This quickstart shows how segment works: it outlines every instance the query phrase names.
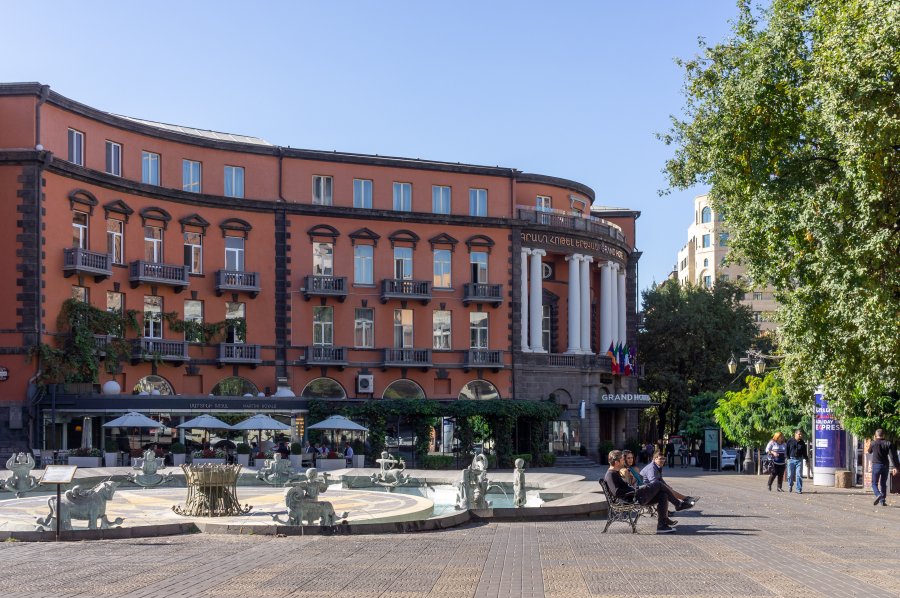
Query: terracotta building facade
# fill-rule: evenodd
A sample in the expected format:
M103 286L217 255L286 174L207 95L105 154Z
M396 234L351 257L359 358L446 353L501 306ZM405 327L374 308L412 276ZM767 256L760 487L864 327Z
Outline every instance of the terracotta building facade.
M519 400L555 399L567 409L547 441L566 451L583 444L591 455L603 439L621 443L636 430L636 405L626 402L636 393L637 377L614 371L607 348L634 344L637 266L634 210L592 210L594 191L578 182L506 168L285 148L255 138L173 126L109 114L61 96L43 84L0 84L0 197L6 217L0 220L4 283L0 289L0 350L6 375L0 400L0 449L76 445L84 417L106 418L135 409L176 418L204 412L267 412L292 418L301 429L307 400L365 401L385 398ZM52 398L36 378L40 363L27 355L34 345L58 343L57 316L69 297L103 310L136 313L137 329L124 332L133 352L92 385L55 389ZM186 323L220 324L218 335L207 341L184 327ZM96 335L98 353L115 336Z

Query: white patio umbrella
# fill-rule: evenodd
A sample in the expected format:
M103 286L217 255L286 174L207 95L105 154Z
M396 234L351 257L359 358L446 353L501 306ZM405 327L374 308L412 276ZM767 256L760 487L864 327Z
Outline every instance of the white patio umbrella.
M341 415L332 415L324 420L315 424L308 426L308 429L315 430L350 431L358 431L369 432L367 428ZM332 446L336 451L335 436L332 433Z
M195 429L203 429L207 430L212 429L218 429L231 430L232 426L215 417L208 414L203 414L177 426L178 428Z
M143 446L143 429L153 429L165 426L160 422L152 419L138 412L130 412L103 425L104 428L116 428L120 427L129 428L141 428L141 449Z
M92 446L92 417L84 417L82 427L82 436L81 447L88 449L94 448Z
M281 431L290 430L291 426L282 423L264 414L257 414L231 426L231 430L239 430L246 431L255 430L258 432L259 450L262 450L262 445L261 430L270 430Z

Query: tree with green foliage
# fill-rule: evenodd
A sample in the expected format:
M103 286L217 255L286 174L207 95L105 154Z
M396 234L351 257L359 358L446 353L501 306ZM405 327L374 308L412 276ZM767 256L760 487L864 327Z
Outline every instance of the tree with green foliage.
M705 391L721 390L729 381L726 363L732 354L744 351L751 343L758 332L749 309L739 303L742 289L721 280L711 289L690 285L681 286L675 281L667 281L643 293L644 317L643 327L639 334L639 361L645 365L645 377L641 382L641 388L660 402L658 409L658 437L662 438L667 430L678 431L681 413L688 407L688 398Z
M774 286L779 303L780 347L785 356L782 368L787 394L796 399L810 397L819 384L847 429L865 434L878 424L896 435L900 434L900 200L900 4L894 0L774 0L761 13L743 1L730 39L716 46L701 45L701 55L681 63L685 70L686 110L662 139L676 150L666 169L672 188L687 188L699 183L709 185L712 206L728 217L732 255L746 265L753 280Z
M710 391L704 391L697 395L691 396L688 402L689 408L682 413L682 421L680 429L689 439L703 439L704 429L717 427L718 425L714 417L714 411L720 399L724 397L724 392Z

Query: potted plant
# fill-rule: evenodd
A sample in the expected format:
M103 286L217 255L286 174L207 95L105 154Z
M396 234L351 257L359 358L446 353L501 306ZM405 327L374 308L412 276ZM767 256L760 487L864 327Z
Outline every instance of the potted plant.
M113 467L117 466L119 453L117 443L111 439L107 439L104 444L104 463L105 467Z
M292 442L290 446L290 458L291 464L293 468L298 469L301 467L301 460L303 452L303 445L299 442Z
M95 468L100 467L101 461L103 457L103 453L98 449L79 448L69 451L68 464L71 465L76 465L80 467Z
M224 451L221 449L205 449L192 452L192 464L224 464L226 456Z
M237 459L237 463L245 467L249 465L249 461L251 449L250 445L246 443L238 443L236 446Z
M172 455L172 460L173 466L179 466L184 464L186 459L186 449L185 445L180 442L173 442L170 446L170 452Z

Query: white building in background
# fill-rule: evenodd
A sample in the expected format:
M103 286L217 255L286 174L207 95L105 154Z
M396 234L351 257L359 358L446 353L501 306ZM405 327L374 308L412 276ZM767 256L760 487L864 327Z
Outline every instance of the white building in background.
M673 273L680 284L695 284L710 288L718 280L737 282L745 281L749 279L743 266L724 262L730 250L728 242L729 235L723 215L716 213L709 204L709 199L706 194L695 197L693 222L688 229L688 241L678 253L676 266ZM772 319L777 307L772 287L753 288L746 293L741 303L749 307L761 331L765 333L774 330L777 326Z

